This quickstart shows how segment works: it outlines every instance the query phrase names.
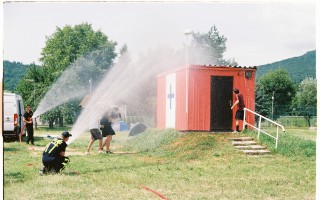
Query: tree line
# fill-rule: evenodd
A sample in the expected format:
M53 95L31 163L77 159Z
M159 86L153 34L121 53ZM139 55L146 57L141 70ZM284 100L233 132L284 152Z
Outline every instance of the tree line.
M317 105L317 86L316 79L312 77L307 77L302 81L298 84L294 83L291 79L287 71L282 68L280 68L273 71L268 72L259 79L256 85L256 106L255 110L259 113L270 118L274 118L274 116L287 115L297 115L305 117L309 126L310 126L310 118L317 114L314 112Z

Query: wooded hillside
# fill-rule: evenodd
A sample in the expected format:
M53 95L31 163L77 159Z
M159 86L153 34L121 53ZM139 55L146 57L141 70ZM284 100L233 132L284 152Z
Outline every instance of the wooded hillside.
M286 59L269 64L258 66L257 67L257 71L256 80L257 80L263 75L269 71L274 70L280 68L282 68L288 71L289 75L293 82L298 83L299 83L306 77L311 77L315 78L316 76L316 51L314 50L315 51L310 51L301 56Z
M25 65L20 62L14 62L6 61L6 59L3 63L4 79L4 89L7 91L14 91L16 87L16 86L26 73L30 65Z

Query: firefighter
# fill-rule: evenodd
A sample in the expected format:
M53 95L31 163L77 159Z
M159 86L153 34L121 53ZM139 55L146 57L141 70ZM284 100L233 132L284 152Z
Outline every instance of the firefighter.
M43 166L40 170L39 174L42 175L49 172L58 173L62 171L63 171L66 166L70 161L68 157L65 157L66 146L67 147L68 146L66 142L67 142L72 135L68 132L63 132L61 136L63 137L59 138L56 138L49 142L45 148L42 159Z

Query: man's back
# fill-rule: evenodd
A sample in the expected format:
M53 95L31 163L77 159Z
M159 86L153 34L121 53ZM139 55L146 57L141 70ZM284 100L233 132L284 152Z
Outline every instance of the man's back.
M243 95L240 93L236 95L238 100L239 100L238 106L239 110L243 110L245 107Z
M65 150L67 146L67 145L63 140L59 138L57 138L53 139L50 143L48 143L43 153L44 157L46 155L54 157L59 157L61 153L61 152L65 152Z

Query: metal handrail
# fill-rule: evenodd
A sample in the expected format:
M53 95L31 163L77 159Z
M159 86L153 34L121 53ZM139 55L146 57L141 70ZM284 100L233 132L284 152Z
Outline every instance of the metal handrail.
M249 109L245 108L244 109L244 114L243 127L244 130L246 124L253 128L257 130L258 130L258 140L261 132L275 139L276 141L276 149L278 145L278 141L279 127L281 127L283 132L285 132L285 131L284 127L280 124L274 121L259 114ZM262 130L261 129L261 120L262 118L276 125L277 127L277 132L276 137ZM245 120L246 118L246 111L250 112L255 115L259 116L259 120L258 127L254 127L256 126L250 124Z

